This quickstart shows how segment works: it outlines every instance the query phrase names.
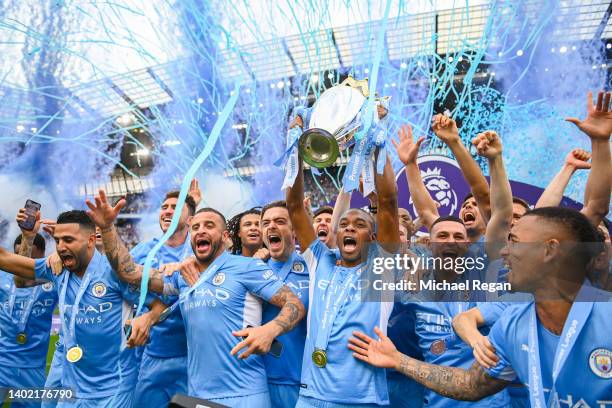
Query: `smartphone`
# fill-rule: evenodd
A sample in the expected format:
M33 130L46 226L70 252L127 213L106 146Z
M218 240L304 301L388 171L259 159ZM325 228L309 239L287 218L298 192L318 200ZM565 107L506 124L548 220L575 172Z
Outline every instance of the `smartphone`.
M41 204L29 199L25 203L24 209L25 207L25 212L27 216L26 220L18 223L19 227L26 230L30 231L34 229L36 222L36 214L41 208Z
M269 354L276 358L280 358L283 348L283 346L281 342L276 339L274 339L271 345L270 349L268 353ZM252 328L253 326L248 325L247 328ZM242 336L243 340L247 338L246 336Z

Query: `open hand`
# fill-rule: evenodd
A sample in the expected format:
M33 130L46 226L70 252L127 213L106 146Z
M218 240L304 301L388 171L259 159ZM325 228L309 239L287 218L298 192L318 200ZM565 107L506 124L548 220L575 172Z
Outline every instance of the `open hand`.
M396 367L398 351L390 339L377 327L373 328L380 340L375 340L363 333L358 331L353 332L353 337L350 338L348 348L353 351L353 356L358 359L376 367L385 368L392 368Z
M122 208L126 205L126 201L122 197L114 207L111 206L104 191L99 189L99 195L94 198L95 202L95 206L90 200L86 200L86 205L91 209L87 213L94 223L103 230L110 228L114 223Z
M593 97L592 92L588 92L587 97L587 117L582 121L574 117L566 118L565 120L574 124L583 132L588 135L591 139L596 139L609 140L612 132L612 112L610 109L610 103L612 96L611 92L604 93L603 91L599 91L596 105L593 104Z
M419 138L415 144L413 138L412 130L410 125L403 124L398 132L399 139L399 143L392 139L392 142L396 149L399 158L405 166L406 165L416 163L419 149L424 139L424 137Z

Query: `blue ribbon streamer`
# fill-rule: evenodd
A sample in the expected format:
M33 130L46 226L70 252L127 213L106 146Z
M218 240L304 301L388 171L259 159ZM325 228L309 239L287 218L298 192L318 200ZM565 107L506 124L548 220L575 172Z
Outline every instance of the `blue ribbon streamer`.
M166 232L148 254L145 261L141 282L139 301L136 314L139 314L145 301L148 290L148 284L151 267L157 253L173 234L176 230L181 213L189 190L190 184L197 171L211 153L218 139L223 128L235 106L239 95L240 83L237 82L229 99L225 105L210 134L203 150L190 167L184 177L181 187L174 214L170 226Z

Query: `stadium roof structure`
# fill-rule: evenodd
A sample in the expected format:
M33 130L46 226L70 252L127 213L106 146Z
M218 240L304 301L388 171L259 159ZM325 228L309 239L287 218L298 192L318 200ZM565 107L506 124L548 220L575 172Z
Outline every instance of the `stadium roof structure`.
M373 59L375 43L372 35L378 31L380 20L324 29L302 35L296 34L255 43L243 44L230 49L220 49L221 61L216 71L228 82L245 77L255 82L270 81L351 67ZM74 86L65 90L63 109L64 121L77 120L93 115L105 118L116 118L120 128L122 115L137 114L146 108L168 104L174 99L174 95L189 95L195 87L181 73L182 60L170 62L137 70ZM394 17L388 23L385 40L388 61L399 61L424 54L449 54L461 49L477 48L484 31L492 6L487 4ZM612 38L611 2L602 0L561 1L557 16L573 15L573 24L557 29L552 35L567 43ZM16 117L35 118L38 113L26 90L0 86L0 126ZM127 175L123 172L115 174L107 187L111 195L121 195L131 190L141 192L151 187L148 182L123 179ZM226 176L249 176L268 169L263 166L246 166L227 171ZM535 19L536 2L526 4L526 20ZM97 186L82 186L81 193L97 190ZM22 123L16 127L27 128L32 124ZM310 57L317 54L316 60Z

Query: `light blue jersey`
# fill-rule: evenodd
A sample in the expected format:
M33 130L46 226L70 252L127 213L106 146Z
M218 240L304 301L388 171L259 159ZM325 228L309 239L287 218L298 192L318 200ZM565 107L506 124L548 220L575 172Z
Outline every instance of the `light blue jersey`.
M462 341L453 331L451 322L454 316L476 305L466 302L416 302L406 305L414 314L415 332L418 337L418 343L426 363L469 369L475 361L473 356L471 347ZM430 390L425 390L425 407L485 407L496 408L509 406L509 397L505 390L477 402L471 402L459 401L444 397Z
M15 288L13 275L0 271L0 365L18 368L35 368L46 367L46 357L49 343L52 315L57 303L57 292L53 282L48 282L39 286L24 288ZM0 387L10 382L10 378L0 378ZM25 344L19 344L18 336L21 332L24 336ZM24 328L20 330L20 322Z
M179 357L187 355L187 346L183 319L178 308L172 313L162 322L153 326L150 331L149 342L146 346L144 352L150 356L161 358ZM190 240L188 238L184 244L177 247L171 247L167 245L163 245L157 253L152 264L153 269L165 264L179 262L193 254L190 244ZM130 252L137 264L144 265L147 255L158 242L158 238L136 245ZM173 303L178 299L175 297L161 299L167 304Z
M64 318L65 326L69 328L76 296L80 291L83 295L78 303L78 311L75 317L73 344L67 344L67 334L62 329L62 337L65 350L77 344L83 351L83 357L75 363L63 361L62 386L73 389L78 399L104 399L125 391L122 379L126 374L121 370L122 355L126 342L123 325L131 310L129 306L135 302L138 297L138 291L119 280L105 257L95 251L83 276L79 276L64 269L58 277L54 275L43 259L36 261L35 270L36 279L51 281L57 286L61 296L64 284L66 284L65 293ZM148 303L152 300L153 296L147 296ZM82 281L88 285L81 285Z
M496 367L487 370L491 376L509 381L516 379L529 386L532 397L538 393L533 390L542 387L546 406L550 403L553 384L552 369L558 346L564 349L565 361L561 364L557 379L554 384L555 394L561 407L612 407L612 336L610 336L610 317L612 313L612 302L574 302L561 336L557 336L546 329L535 316L535 303L509 308L495 324L488 335L500 359ZM541 381L531 380L530 373L536 373L535 369L530 369L530 360L532 356L539 364ZM530 341L530 326L533 321L535 332L531 338L537 337L537 345ZM539 348L539 353L535 353L530 353L530 346Z
M399 351L404 354L422 361L423 356L418 344L418 338L414 330L415 326L414 315L408 306L398 302L394 306L393 311L389 319L387 335ZM387 378L390 402L390 406L400 408L416 408L421 407L423 403L424 387L419 383L392 369L387 369Z
M484 324L489 328L495 324L507 310L511 313L508 308L522 305L524 303L514 302L505 302L497 301L495 302L482 302L477 304L477 307L483 318ZM529 408L530 406L528 388L519 381L515 380L506 388L510 398L512 408Z
M311 399L340 404L372 404L385 405L389 404L385 370L371 366L354 358L347 346L353 331L357 330L372 335L374 326L378 326L386 334L388 321L394 302L369 301L361 301L361 291L362 279L359 275L359 271L365 264L352 268L336 267L337 256L319 240L315 240L303 254L310 272L310 285L308 319L308 330L305 347L302 370L302 388L299 393L302 405ZM337 290L353 276L357 276L356 284L351 284L348 288L344 303L340 305L339 312L332 322L326 347L327 365L321 368L314 364L312 357L322 321L328 301L338 297ZM383 250L375 243L370 254L369 261ZM325 291L335 274L338 279L338 287Z
M150 331L149 342L145 345L142 359L138 359L138 354L134 354L134 359L139 365L139 371L135 385L135 408L154 406L167 406L173 395L187 392L187 343L184 324L180 311L177 307L166 319L153 326ZM193 253L188 235L183 245L172 247L164 244L156 254L152 264L153 269L165 264L180 262ZM139 244L131 250L131 254L137 264L144 264L148 254L159 241L158 238ZM175 296L165 296L161 299L167 304L172 304L179 298Z
M268 353L263 356L267 375L271 390L271 399L274 407L295 406L299 392L302 363L307 327L305 318L291 331L281 336L277 339L283 346L280 358L275 357ZM295 293L307 309L308 307L309 283L308 269L304 260L295 250L285 262L270 259L267 264L283 282ZM272 320L278 315L280 308L266 302L263 307L263 324ZM283 387L275 388L273 393L271 388L278 385ZM294 390L287 390L286 387L294 387Z
M232 255L225 252L217 258L209 268L202 273L200 280L192 290L177 272L165 280L187 298L179 304L185 324L188 346L188 394L195 397L210 399L242 397L256 394L267 393L267 380L262 355L253 355L243 360L230 355L230 350L242 340L231 333L249 326L257 326L261 325L262 309L260 298L268 300L282 288L283 284L264 262L258 259Z

